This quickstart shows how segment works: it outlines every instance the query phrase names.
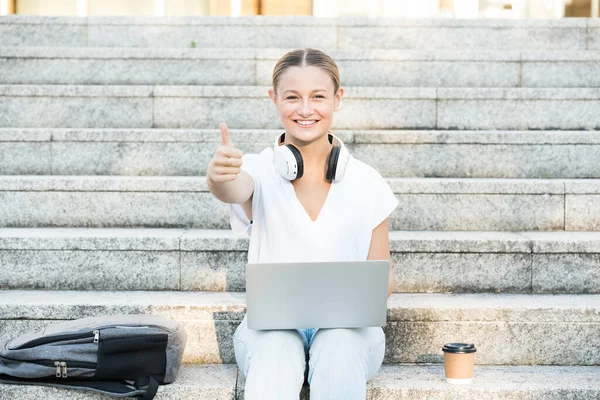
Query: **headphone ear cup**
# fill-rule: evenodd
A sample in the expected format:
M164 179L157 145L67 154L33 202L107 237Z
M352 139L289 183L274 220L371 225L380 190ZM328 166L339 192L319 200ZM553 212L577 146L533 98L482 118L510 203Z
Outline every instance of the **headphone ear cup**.
M328 168L326 174L326 179L330 181L332 181L336 176L337 165L339 157L340 151L340 146L334 146L330 154L328 164Z
M301 178L303 175L303 169L304 171L303 163L303 159L301 153L295 146L291 144L287 144L286 147L290 149L296 160L297 168L297 172L296 176L293 180Z
M287 145L276 147L274 151L274 168L284 178L291 181L298 179L303 176L303 160L300 152L297 148L290 144Z
M348 150L345 146L341 146L337 162L336 163L336 169L334 177L334 181L340 181L344 178L349 161L350 157Z

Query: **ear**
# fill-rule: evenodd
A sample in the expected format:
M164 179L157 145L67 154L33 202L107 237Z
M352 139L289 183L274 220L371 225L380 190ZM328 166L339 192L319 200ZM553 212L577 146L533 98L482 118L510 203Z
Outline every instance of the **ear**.
M277 98L275 93L273 89L272 88L268 90L268 92L269 96L275 105L277 105Z
M335 102L338 106L342 103L341 102L344 92L344 89L341 87L340 87L337 92L335 96L334 95Z

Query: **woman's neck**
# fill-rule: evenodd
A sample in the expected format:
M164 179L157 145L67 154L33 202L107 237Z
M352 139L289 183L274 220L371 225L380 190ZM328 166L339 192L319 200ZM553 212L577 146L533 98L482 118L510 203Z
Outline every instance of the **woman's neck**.
M297 147L301 153L303 160L305 171L310 170L321 170L332 149L332 145L329 141L327 133L318 139L312 142L304 142L292 140L289 140L290 137L286 135L286 139L283 143L290 143Z

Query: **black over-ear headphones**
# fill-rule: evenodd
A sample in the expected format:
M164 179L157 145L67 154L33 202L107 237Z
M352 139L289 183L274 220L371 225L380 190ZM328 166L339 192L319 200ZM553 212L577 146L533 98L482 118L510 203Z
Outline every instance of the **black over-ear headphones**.
M274 146L274 167L283 177L291 181L301 178L304 171L303 160L300 152L296 147L291 144L281 145L285 138L285 132L277 137ZM334 144L329 156L326 174L326 180L338 182L344 177L349 158L349 153L341 140L333 134L328 133L329 142ZM335 145L333 140L336 141Z

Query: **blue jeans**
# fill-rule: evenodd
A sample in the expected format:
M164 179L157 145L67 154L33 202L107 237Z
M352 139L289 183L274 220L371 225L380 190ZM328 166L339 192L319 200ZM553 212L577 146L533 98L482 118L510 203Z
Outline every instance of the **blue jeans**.
M316 332L301 330L249 330L246 315L233 336L235 355L238 367L246 378L245 391L245 400L292 399L297 400L305 378L306 362L308 358L308 380L311 400L332 400L336 399L351 400L364 400L366 396L366 384L378 371L383 361L385 346L385 338L382 328L378 327L347 329L320 329Z

